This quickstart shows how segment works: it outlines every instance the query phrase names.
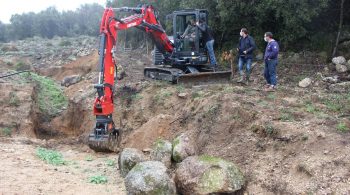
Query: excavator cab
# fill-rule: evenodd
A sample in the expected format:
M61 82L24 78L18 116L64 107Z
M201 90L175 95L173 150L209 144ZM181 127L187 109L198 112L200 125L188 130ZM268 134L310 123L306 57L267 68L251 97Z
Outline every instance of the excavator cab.
M167 15L166 20L166 28L167 34L173 36L168 36L174 45L174 49L171 55L170 63L174 67L181 69L185 71L191 71L186 67L190 66L195 69L200 69L206 66L208 61L207 50L206 52L205 44L202 38L202 33L194 24L200 20L208 21L208 11L203 9L188 9L186 10L175 11L171 14ZM160 65L164 64L164 58L162 54L155 47L154 56L154 65Z

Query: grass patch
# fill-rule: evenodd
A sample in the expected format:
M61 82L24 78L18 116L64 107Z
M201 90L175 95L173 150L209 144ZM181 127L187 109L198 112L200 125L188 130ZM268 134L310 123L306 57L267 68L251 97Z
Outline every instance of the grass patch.
M9 105L12 106L18 107L20 104L20 102L18 97L12 90L9 94Z
M19 62L15 64L14 68L16 69L14 70L20 71L25 70L29 70L30 69L30 65L28 65L22 61L19 61Z
M68 103L67 99L64 94L63 91L58 84L55 83L55 81L47 77L42 76L32 73L28 74L26 74L28 79L32 80L38 84L38 90L37 95L39 107L40 111L41 111L48 116L53 117L59 114L63 109L63 107L67 107Z
M348 112L349 109L350 111L350 93L346 94L340 94L332 95L328 97L322 99L322 102L326 107L328 111L338 113L344 113Z
M337 127L336 127L338 131L343 132L341 133L346 133L350 131L350 130L345 123L341 122L339 123L338 123Z
M166 89L162 89L153 97L155 98L155 102L159 104L163 104L167 98L168 98L174 94Z
M199 160L203 162L214 164L218 163L222 160L219 158L207 155L201 155L200 157L199 155Z
M62 154L60 152L43 148L39 147L36 151L36 155L42 160L49 164L56 165L66 165L67 162L64 160Z
M177 93L181 93L185 92L185 88L183 84L178 84L176 87L176 89Z
M59 44L59 46L64 47L65 46L69 46L73 44L69 41L67 40L62 40Z
M294 121L294 117L292 113L289 111L285 109L282 109L280 115L280 120L282 121L291 122L289 121Z
M201 98L203 96L203 92L192 92L191 97L193 98L191 99Z
M7 136L11 136L12 132L11 128L7 127L3 127L5 128L2 128L1 133L2 131L2 135Z
M104 184L108 182L108 180L106 176L102 175L94 175L96 176L91 176L89 179L89 183L100 184Z
M85 159L87 161L93 161L93 157L89 155L90 156L86 156Z
M307 112L315 114L315 113L319 111L314 105L314 104L311 103L313 102L308 101L305 103L305 107Z
M114 167L116 164L115 160L109 159L107 159L106 162L107 166Z

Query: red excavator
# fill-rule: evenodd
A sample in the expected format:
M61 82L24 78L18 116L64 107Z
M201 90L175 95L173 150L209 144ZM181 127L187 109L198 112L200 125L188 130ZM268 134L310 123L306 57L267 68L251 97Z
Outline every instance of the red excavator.
M144 71L144 76L152 79L165 80L174 83L191 81L203 81L223 79L229 80L231 72L213 72L208 66L208 57L205 45L202 40L202 35L198 28L194 28L190 38L186 38L183 34L188 25L191 20L200 21L198 20L208 21L208 11L201 9L192 9L176 11L166 17L172 25L170 31L174 35L168 37L157 18L157 12L152 5L143 5L135 8L126 7L118 8L106 8L103 15L100 27L100 36L99 55L98 72L99 70L98 82L95 86L98 95L94 102L93 112L96 117L96 124L92 134L89 135L88 144L90 148L96 151L114 151L117 149L120 137L120 129L116 128L112 116L114 108L113 99L116 65L115 57L118 31L134 27L138 28L148 34L155 44L155 48L153 52L153 58L154 66L145 68ZM120 12L127 12L132 14L130 16L120 19L114 15Z

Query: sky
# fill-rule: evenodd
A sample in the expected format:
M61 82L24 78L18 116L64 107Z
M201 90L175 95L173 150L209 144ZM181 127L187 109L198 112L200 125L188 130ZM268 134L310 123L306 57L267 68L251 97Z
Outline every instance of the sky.
M4 23L10 23L10 21L11 15L16 14L20 14L24 13L33 12L37 13L51 6L55 6L58 11L69 10L74 10L79 7L83 4L98 3L102 5L104 8L106 0L0 0L0 21Z

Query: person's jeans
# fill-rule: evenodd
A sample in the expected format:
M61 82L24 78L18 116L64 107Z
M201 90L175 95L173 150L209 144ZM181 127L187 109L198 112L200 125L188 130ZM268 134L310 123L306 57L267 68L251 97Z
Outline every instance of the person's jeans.
M238 67L240 75L243 75L243 65L246 64L246 74L249 75L250 75L250 71L252 62L252 59L243 57L239 57Z
M206 42L206 45L209 55L211 67L212 65L213 67L216 66L216 60L214 52L214 47L213 49L214 44L214 40L209 40L211 41Z
M265 63L264 76L268 84L276 86L277 84L276 71L277 61L278 63L277 59L272 59L274 60L265 60Z

